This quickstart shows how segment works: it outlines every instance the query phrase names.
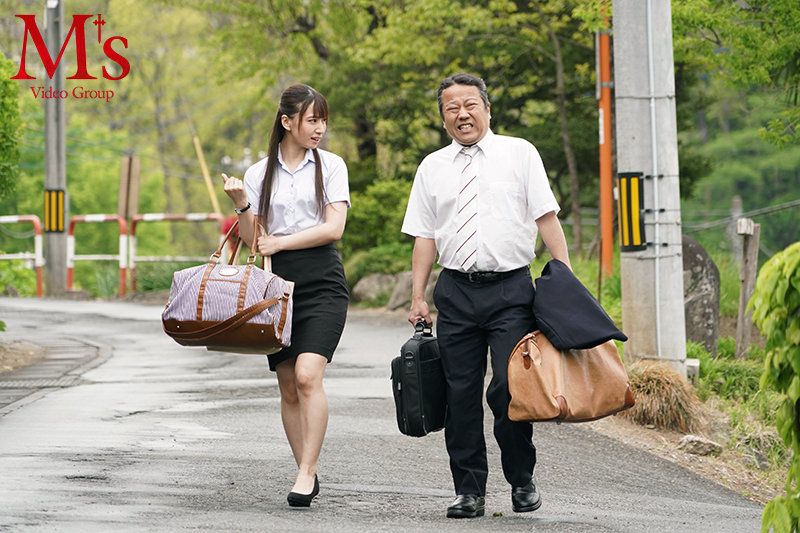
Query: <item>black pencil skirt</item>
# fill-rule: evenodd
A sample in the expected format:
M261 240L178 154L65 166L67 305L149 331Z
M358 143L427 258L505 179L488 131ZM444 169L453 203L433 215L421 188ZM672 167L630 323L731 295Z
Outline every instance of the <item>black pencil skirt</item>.
M316 353L324 357L330 362L341 337L346 318L349 298L349 294L341 260L334 244L330 243L319 247L278 252L272 256L272 271L286 280L294 282L291 346L268 356L270 370L274 371L278 364L306 352Z

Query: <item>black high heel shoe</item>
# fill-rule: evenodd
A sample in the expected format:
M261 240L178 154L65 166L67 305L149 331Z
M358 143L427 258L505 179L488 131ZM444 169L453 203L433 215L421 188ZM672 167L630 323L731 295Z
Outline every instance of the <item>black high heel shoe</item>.
M319 483L316 473L315 475L314 486L311 493L307 494L303 494L294 492L290 492L287 497L288 504L293 507L310 507L310 505L315 496L319 494Z

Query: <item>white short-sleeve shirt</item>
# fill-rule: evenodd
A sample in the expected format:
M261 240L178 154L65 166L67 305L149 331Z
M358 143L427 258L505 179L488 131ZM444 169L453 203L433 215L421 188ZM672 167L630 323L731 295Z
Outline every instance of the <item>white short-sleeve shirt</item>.
M560 208L553 194L539 153L531 143L521 138L497 135L489 131L477 145L479 149L473 158L471 167L475 165L479 182L478 197L477 260L472 270L503 272L529 265L534 258L537 233L536 219L550 212L558 213ZM458 247L456 236L456 219L458 192L460 188L461 172L466 163L466 157L460 153L462 146L455 142L429 155L419 165L412 188L402 230L411 236L434 239L439 256L438 263L445 268L459 270L455 252Z
M284 162L279 147L277 174L273 182L267 229L269 234L278 236L293 234L324 222L324 213L318 213L315 186L315 159L313 150L307 150L304 160L297 167L294 172L290 172ZM344 202L350 207L348 172L344 160L339 156L330 152L318 149L321 162L325 196L324 205L337 202ZM248 200L255 216L259 214L260 199L268 158L264 158L249 167L244 176L244 186Z

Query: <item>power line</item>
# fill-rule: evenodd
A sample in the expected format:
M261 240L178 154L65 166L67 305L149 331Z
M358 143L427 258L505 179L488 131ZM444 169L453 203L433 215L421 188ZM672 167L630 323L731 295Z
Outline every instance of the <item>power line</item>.
M689 226L685 226L684 233L690 233L727 225L732 222L740 218L749 218L761 215L766 215L798 206L800 206L800 200L796 200L751 211L735 216L731 216L715 221Z

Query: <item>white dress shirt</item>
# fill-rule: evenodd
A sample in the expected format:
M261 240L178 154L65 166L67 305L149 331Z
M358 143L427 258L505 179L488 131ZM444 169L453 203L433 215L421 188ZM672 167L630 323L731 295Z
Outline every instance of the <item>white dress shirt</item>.
M473 159L473 165L477 165L479 188L478 198L477 261L471 270L503 272L529 265L535 256L535 246L538 229L534 220L550 212L558 213L560 208L553 194L539 153L531 143L521 138L497 135L489 131L477 145L479 149ZM438 263L445 268L459 270L456 254L456 213L461 171L466 163L466 157L459 153L462 147L454 141L449 145L428 155L419 165L412 188L402 230L411 236L434 239L439 256Z
M313 150L307 150L304 159L293 172L288 171L279 147L277 174L273 182L267 230L270 235L279 236L293 234L324 222L324 213L318 213L315 186L315 160ZM324 205L336 202L345 202L350 207L348 172L344 160L336 154L318 149L321 161L325 196ZM255 216L259 214L260 198L268 158L264 158L248 168L244 176L244 186L248 200Z

